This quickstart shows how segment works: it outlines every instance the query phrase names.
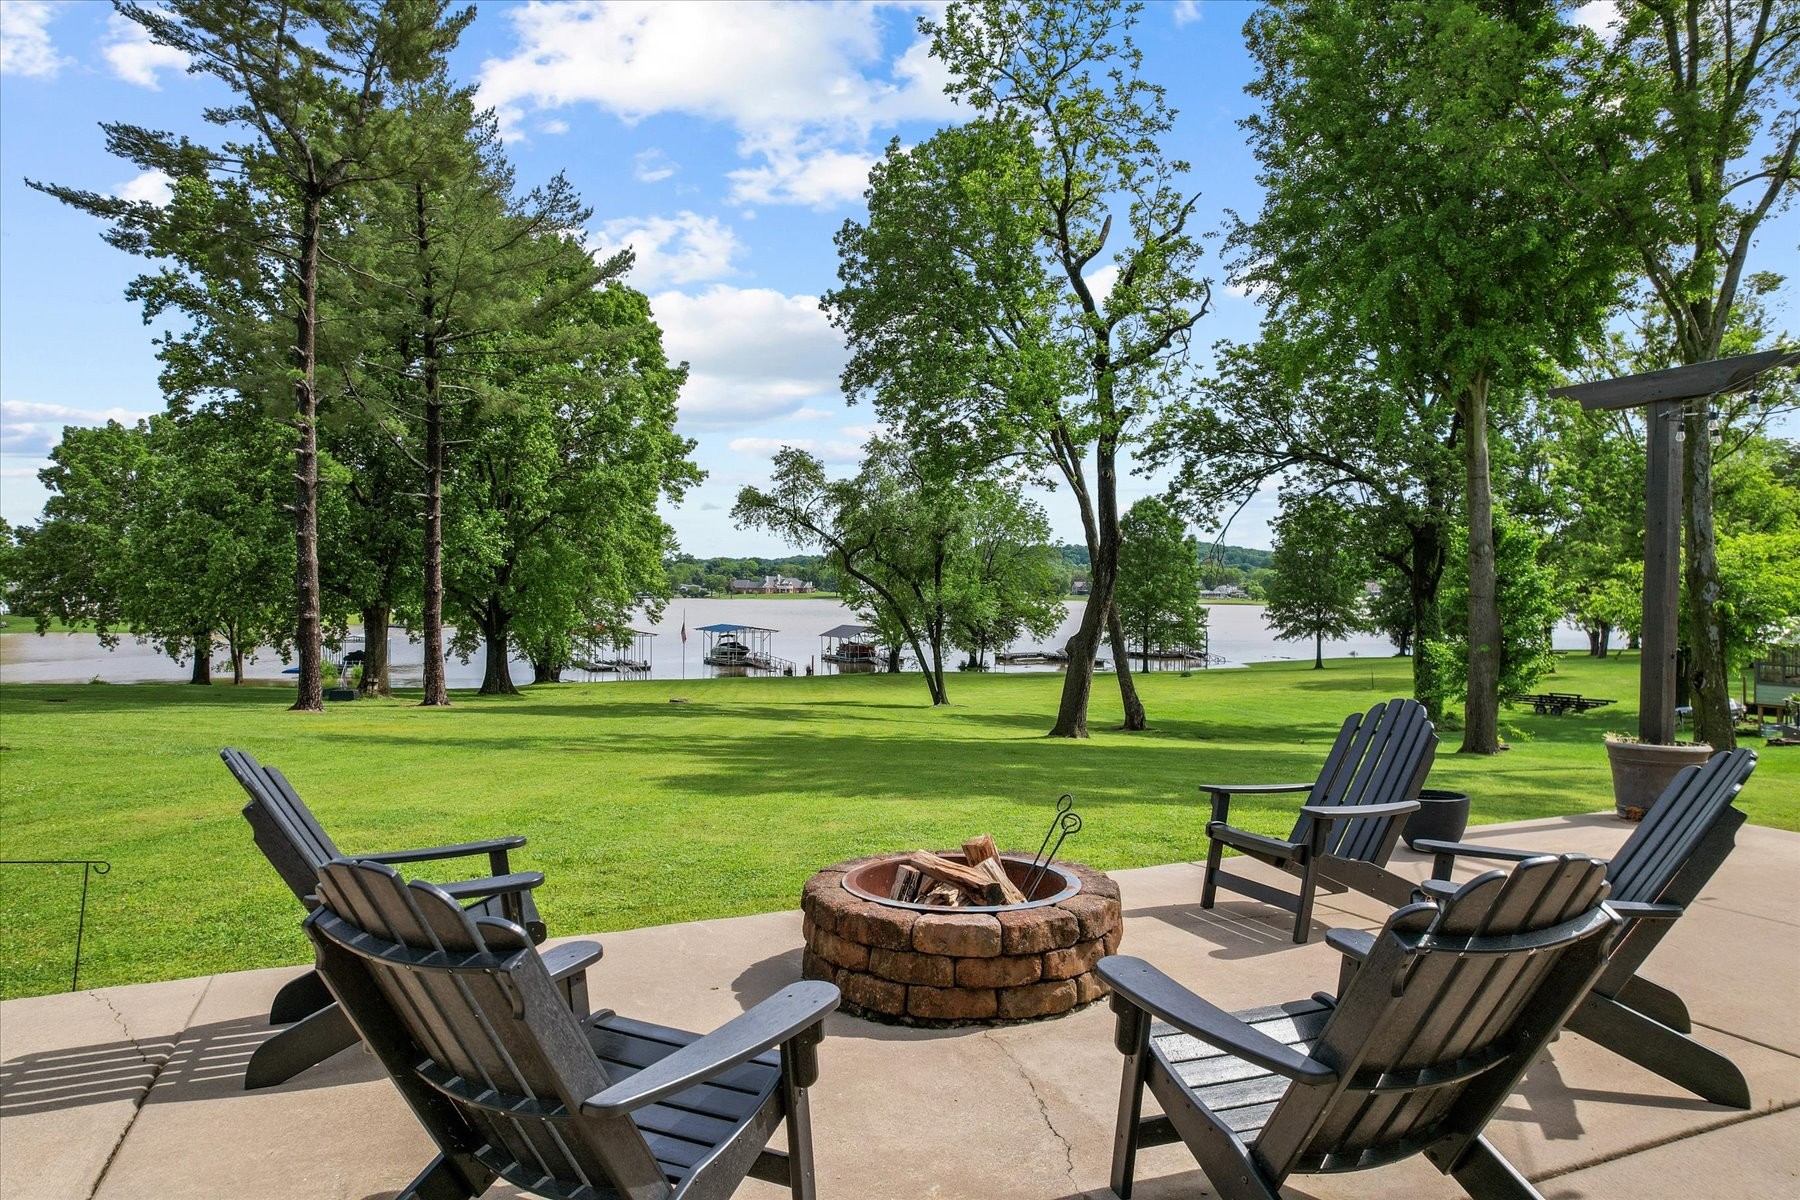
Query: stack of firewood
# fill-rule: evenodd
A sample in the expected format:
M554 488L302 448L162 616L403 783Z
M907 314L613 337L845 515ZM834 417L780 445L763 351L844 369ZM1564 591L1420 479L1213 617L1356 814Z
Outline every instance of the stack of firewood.
M947 907L1023 904L1027 898L1008 876L991 835L983 835L963 843L964 864L921 850L906 855L896 870L889 898L905 902Z

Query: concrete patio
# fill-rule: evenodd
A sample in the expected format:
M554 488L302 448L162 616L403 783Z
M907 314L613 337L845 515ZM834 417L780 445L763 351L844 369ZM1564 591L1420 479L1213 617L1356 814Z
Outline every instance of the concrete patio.
M295 967L12 1001L0 1006L0 1197L10 1200L246 1197L369 1200L392 1197L429 1158L432 1148L372 1058L355 1048L273 1090L242 1092L243 1062L265 1035L268 1002ZM1648 974L1686 998L1700 1039L1731 1057L1748 1077L1755 1106L1748 1114L1709 1105L1571 1033L1558 1040L1489 1128L1490 1139L1553 1200L1662 1196L1779 1197L1800 1195L1800 835L1746 826L1730 859L1649 963ZM820 1193L830 1200L953 1198L1061 1200L1112 1195L1106 1187L1120 1064L1105 1003L1059 1019L1028 1025L931 1031L878 1026L837 1014L829 1020L813 1107ZM1288 942L1289 916L1248 901L1223 899L1212 913L1199 909L1200 867L1178 864L1119 872L1126 920L1123 952L1146 958L1227 1009L1288 1000L1336 987L1336 957L1317 936L1303 948ZM704 1031L799 977L800 917L796 911L604 935L605 959L589 976L595 1005ZM1318 1198L1462 1196L1460 1189L1421 1160L1358 1175L1297 1177L1286 1195ZM1589 815L1476 829L1469 840L1610 855L1630 830L1608 815ZM1139 1164L1140 1200L1213 1194L1178 1145L1144 1152ZM1321 900L1318 924L1375 927L1383 914L1378 904L1342 895ZM1402 849L1396 868L1424 879L1429 861ZM737 1194L747 1200L787 1194L752 1180Z

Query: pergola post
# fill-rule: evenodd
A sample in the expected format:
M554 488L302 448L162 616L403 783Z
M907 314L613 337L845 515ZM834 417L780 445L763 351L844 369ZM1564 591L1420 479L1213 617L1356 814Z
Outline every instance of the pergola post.
M1641 644L1639 739L1646 744L1665 745L1676 741L1676 700L1682 482L1682 401L1662 400L1648 405L1645 559Z

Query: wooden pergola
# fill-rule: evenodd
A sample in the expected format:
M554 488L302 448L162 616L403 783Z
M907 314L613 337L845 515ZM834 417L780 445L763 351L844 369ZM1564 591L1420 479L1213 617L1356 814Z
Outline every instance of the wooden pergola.
M1681 422L1691 403L1746 390L1770 370L1800 365L1800 351L1774 350L1553 389L1550 396L1576 399L1586 411L1646 408L1648 465L1646 487L1645 567L1641 637L1640 710L1639 740L1661 746L1675 742L1682 485Z

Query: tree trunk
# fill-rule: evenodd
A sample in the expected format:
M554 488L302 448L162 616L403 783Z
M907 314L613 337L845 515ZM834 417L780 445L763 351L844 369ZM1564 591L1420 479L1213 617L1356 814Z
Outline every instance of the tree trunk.
M508 648L509 631L511 614L502 609L497 602L490 601L485 610L481 622L485 645L485 661L484 678L479 690L481 695L517 695L518 691L511 678Z
M1056 722L1048 736L1071 738L1088 738L1086 715L1092 684L1094 651L1100 639L1103 609L1090 593L1078 630L1069 640L1066 646L1068 661Z
M1323 665L1322 658L1322 632L1315 629L1315 660L1314 669L1322 669Z
M1488 435L1487 378L1479 371L1461 398L1462 408L1469 533L1468 544L1469 598L1468 692L1466 701L1464 737L1459 752L1489 754L1498 752L1498 696L1502 646L1498 605Z
M1428 648L1441 639L1441 623L1437 597L1444 552L1442 530L1433 524L1413 528L1408 583L1413 625L1411 641L1413 688L1414 697L1424 706L1432 720L1441 722L1443 715L1443 690Z
M1730 682L1717 606L1722 591L1718 571L1713 514L1712 448L1708 414L1704 405L1685 415L1683 534L1687 550L1684 563L1687 598L1685 617L1688 652L1686 666L1694 718L1695 739L1722 751L1734 749L1737 741L1730 710Z
M1114 663L1119 683L1124 713L1123 729L1129 731L1141 731L1147 729L1147 717L1135 687L1135 683L1128 661L1126 641L1122 623L1115 606L1109 605L1109 622L1110 638L1114 653ZM1146 671L1148 671L1148 646L1146 645Z
M1600 627L1594 624L1584 625L1583 629L1589 641L1589 657L1603 657Z
M194 640L194 654L190 677L189 685L211 686L211 673L210 652L212 643L211 630L196 634Z
M415 185L415 240L425 266L420 311L426 331L422 348L424 376L426 443L426 484L424 536L423 623L424 660L423 673L424 694L420 706L449 706L443 646L442 522L442 484L444 465L444 416L440 402L438 362L440 348L436 335L435 299L429 254L430 238L426 219L423 187ZM513 691L509 677L505 678L505 692ZM504 667L504 638L500 649ZM485 679L482 692L489 691Z
M363 671L359 686L359 694L366 698L391 696L390 665L387 633L392 608L385 600L363 607L362 612L362 625L364 632L364 654Z
M1119 540L1119 515L1117 510L1115 448L1110 438L1102 437L1096 451L1096 500L1089 501L1077 471L1069 478L1080 506L1090 551L1090 592L1081 623L1068 645L1069 662L1055 723L1048 737L1088 738L1087 715L1093 680L1093 661L1110 618L1116 581ZM1112 411L1111 379L1103 374L1099 381L1101 410ZM1120 673L1122 700L1129 689L1132 702L1136 700L1128 675ZM1139 704L1137 728L1143 728L1143 711ZM1127 729L1132 715L1127 710Z
M321 226L322 197L310 188L304 196L298 274L300 309L297 321L297 378L295 382L296 470L296 498L295 505L297 646L299 670L296 699L290 711L323 712L321 607L317 533L318 454L316 372L317 272Z
M1612 630L1610 625L1603 624L1600 629L1598 652L1597 656L1603 659L1608 657L1610 649L1610 638Z
M234 686L241 686L244 681L244 667L245 651L242 645L234 641L230 648L230 653Z
M547 654L543 656L532 655L533 684L560 683L562 667L551 655Z

